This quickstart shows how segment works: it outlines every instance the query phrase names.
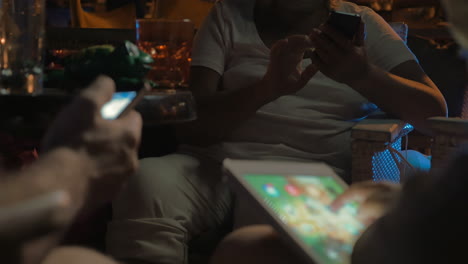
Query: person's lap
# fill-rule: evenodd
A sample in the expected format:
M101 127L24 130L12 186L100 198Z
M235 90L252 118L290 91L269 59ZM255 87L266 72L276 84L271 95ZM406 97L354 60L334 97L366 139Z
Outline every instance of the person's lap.
M186 263L188 258L188 245L191 240L216 244L223 235L223 225L229 222L228 216L231 210L231 200L230 193L226 185L222 180L220 164L209 160L200 160L190 156L178 154L173 154L164 157L145 159L141 161L139 172L130 181L127 187L113 203L113 221L108 225L107 249L110 254L119 259L144 261L148 263ZM204 234L211 234L211 238L203 239ZM214 245L204 245L205 249Z
M60 247L51 251L41 263L42 264L61 264L65 263L70 264L82 264L86 263L101 264L118 264L118 262L96 251L90 249L78 247Z
M242 228L232 233L226 237L216 250L211 259L211 264L237 264L241 263L245 264L254 263L301 263L301 261L289 247L285 244L272 227L265 225L259 225ZM85 263L104 264L117 264L121 263L99 252L90 249L79 247L60 247L51 251L40 264L60 264L64 263L71 264L81 264ZM125 264L140 263L150 263L145 261L141 262L137 261L126 261Z

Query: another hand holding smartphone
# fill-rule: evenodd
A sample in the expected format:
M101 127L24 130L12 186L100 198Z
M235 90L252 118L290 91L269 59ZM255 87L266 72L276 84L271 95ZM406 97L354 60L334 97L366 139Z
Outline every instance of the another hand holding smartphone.
M188 91L166 90L152 90L148 87L145 87L138 92L134 91L126 92L116 92L111 100L102 107L101 114L104 119L111 120L116 119L124 115L133 109L137 110L142 116L144 123L148 125L159 125L165 123L169 123L184 122L194 120L196 116L195 106L192 94Z
M331 11L328 19L326 24L329 25L339 32L349 40L354 40L358 32L362 22L360 15L336 11ZM312 58L315 48L306 51L304 57L305 58Z

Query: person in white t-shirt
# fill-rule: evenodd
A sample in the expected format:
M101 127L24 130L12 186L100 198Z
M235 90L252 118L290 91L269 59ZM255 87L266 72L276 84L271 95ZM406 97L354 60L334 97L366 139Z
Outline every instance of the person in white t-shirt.
M420 172L409 179L402 188L395 184L370 182L354 184L332 204L332 208L336 209L350 201L360 203L358 217L367 227L353 249L351 262L355 264L394 263L428 264L435 263L457 263L466 258L465 250L468 244L462 238L466 237L467 201L468 145L463 145L454 155L453 159L443 171L433 171L429 174ZM244 263L306 263L289 245L287 245L273 227L266 225L243 227L227 236L217 249L210 263ZM450 27L454 37L461 46L461 57L468 62L468 21L465 17L468 10L468 3L464 0L444 0L445 8L451 22Z
M187 261L189 241L205 238L207 233L212 234L209 241L216 241L222 234L219 227L228 226L232 207L230 191L222 180L220 163L225 158L290 160L303 161L323 161L333 167L339 175L350 182L350 130L356 121L366 116L376 105L385 112L411 123L419 130L427 132L426 117L446 115L446 104L439 90L423 71L405 44L385 21L370 9L346 2L322 0L225 0L217 3L199 30L194 43L190 87L198 103L198 120L180 127L178 134L182 144L178 153L163 157L142 160L139 173L114 203L114 216L108 230L107 251L119 259L163 263L182 263ZM348 41L339 32L328 26L321 26L327 19L330 9L360 14L365 25L354 41ZM314 47L312 59L304 59L304 53Z

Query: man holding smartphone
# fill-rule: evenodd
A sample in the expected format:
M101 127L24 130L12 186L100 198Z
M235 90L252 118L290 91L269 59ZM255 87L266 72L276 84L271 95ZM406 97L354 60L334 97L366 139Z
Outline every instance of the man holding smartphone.
M382 18L370 9L342 1L314 0L225 0L217 3L198 32L194 43L191 76L191 88L198 103L198 120L180 127L179 138L184 145L180 147L179 153L160 158L142 160L139 174L130 181L129 188L114 202L114 220L108 227L108 252L121 259L147 263L186 263L188 258L188 244L196 237L202 242L205 234L211 234L209 241L216 241L223 233L223 227L229 223L232 207L230 191L222 180L220 164L224 158L245 159L271 159L326 162L346 181L350 181L350 133L357 120L368 115L371 102L386 112L412 124L419 130L429 132L425 119L432 116L445 116L447 111L444 98L438 89L421 68L403 41ZM348 39L338 30L325 23L331 10L360 15L364 25L353 40ZM315 47L311 60L304 60L304 54ZM247 217L244 211L236 215Z

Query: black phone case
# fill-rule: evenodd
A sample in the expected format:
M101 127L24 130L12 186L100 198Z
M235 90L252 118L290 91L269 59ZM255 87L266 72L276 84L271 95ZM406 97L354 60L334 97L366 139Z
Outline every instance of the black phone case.
M339 13L341 12L332 11L329 18L327 23L339 31L347 38L351 40L355 38L354 37L358 31L361 23L361 18L359 15L355 14Z

